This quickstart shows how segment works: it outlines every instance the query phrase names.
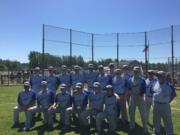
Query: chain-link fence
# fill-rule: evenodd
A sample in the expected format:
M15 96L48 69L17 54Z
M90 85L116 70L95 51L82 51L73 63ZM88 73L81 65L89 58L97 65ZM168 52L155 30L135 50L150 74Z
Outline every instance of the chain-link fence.
M73 58L74 56L83 58L86 61L96 62L96 61L104 59L112 59L116 61L118 66L121 60L137 60L145 63L145 71L149 68L153 68L153 66L148 66L148 63L168 63L168 58L171 57L171 69L167 67L167 70L172 73L173 69L175 72L175 67L173 66L175 61L173 58L178 58L180 49L180 25L177 25L161 29L143 32L127 33L110 33L104 34L90 33L84 32L68 29L47 25L43 25L43 54L55 55L61 58L65 57L69 60L70 66L74 64ZM48 66L47 62L49 58L44 56L43 63L44 63L43 68L45 68ZM59 64L57 61L57 67ZM60 63L63 64L63 61Z

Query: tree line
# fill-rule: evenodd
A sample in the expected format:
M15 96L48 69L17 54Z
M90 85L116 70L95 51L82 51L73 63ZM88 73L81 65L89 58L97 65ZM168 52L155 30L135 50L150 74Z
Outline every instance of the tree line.
M42 60L43 56L42 53L35 51L31 51L28 56L29 62L30 63L21 63L18 61L4 60L0 59L0 69L1 71L6 70L21 70L25 67L30 69L35 67L38 66L42 68L43 66ZM72 56L71 60L70 61L70 56L62 56L52 55L48 53L45 53L44 56L44 68L46 68L49 66L59 67L64 64L70 67L73 65L78 65L86 68L89 63L92 63L92 61L85 61L82 56ZM131 67L139 65L141 65L143 69L145 66L144 62L142 62L135 60L120 60L119 63L120 66L124 64L128 64ZM162 70L168 71L168 63L149 63L149 69L153 69ZM101 64L105 66L107 66L110 62L116 63L116 59L115 59L107 58L109 59L104 59L96 61L96 59L93 63L95 66L96 67ZM179 68L180 67L180 63L178 63Z

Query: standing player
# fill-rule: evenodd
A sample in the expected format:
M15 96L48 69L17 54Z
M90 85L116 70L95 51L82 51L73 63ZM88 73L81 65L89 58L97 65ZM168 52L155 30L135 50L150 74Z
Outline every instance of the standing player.
M48 89L50 90L55 94L58 87L60 83L59 82L58 76L57 78L54 74L54 69L51 65L48 69L49 73L49 75L50 76L46 77L46 80L48 84Z
M30 107L34 106L35 104L36 97L34 92L30 90L30 83L28 82L24 82L24 90L20 91L18 95L17 102L18 102L18 106L14 107L13 115L14 121L13 128L18 127L19 123L19 112L25 112L26 118L25 127L21 130L25 131L29 130L28 119L29 119L27 114L27 110L28 111Z
M74 66L74 70L71 74L72 86L73 89L75 89L77 83L82 83L84 86L84 75L81 71L80 73L80 66L76 65Z
M93 64L89 64L88 67L88 71L85 72L85 80L88 86L88 92L93 92L93 84L97 79L98 73L94 71L94 65Z
M67 92L71 93L71 77L70 73L67 72L67 66L66 65L62 65L61 68L61 73L59 77L60 82L61 84L65 84L66 86L66 88Z
M165 130L167 135L173 135L173 126L171 112L170 102L171 100L171 94L172 90L170 86L167 84L166 79L166 75L164 71L159 71L157 74L160 86L155 90L157 92L155 93L154 94L154 99L153 116L153 123L156 135L160 135L160 127L161 119L162 117L165 126Z
M133 68L134 74L133 72L133 77L130 78L129 83L129 91L131 96L129 106L130 123L130 129L134 129L135 127L135 117L136 107L137 105L140 112L141 118L141 119L143 126L144 134L147 134L147 122L146 118L147 118L146 114L146 110L144 96L146 89L146 85L145 81L141 76L141 74L140 67L136 66Z
M109 66L109 74L111 81L112 79L115 75L115 71L114 73L115 69L115 67L114 63L109 63L108 68Z
M122 72L123 70L122 76L126 83L127 85L129 80L131 76L131 75L129 71L129 66L127 65L123 65L122 68ZM130 94L128 93L128 89L126 92L126 100L129 105Z
M41 89L41 83L43 80L43 78L40 74L40 68L39 67L35 67L33 74L30 78L31 89L37 94L37 92L38 94Z
M155 78L154 73L154 71L152 70L148 70L148 78L146 80L146 101L145 99L146 103L147 119L147 122L149 122L149 115L150 109L152 105L153 101L153 97L152 99L154 91L154 86L157 81Z
M120 69L116 69L115 71L115 75L112 79L112 87L113 85L114 93L115 93L120 97L120 101L119 99L117 106L118 104L117 110L118 108L118 117L121 111L121 118L123 123L126 124L128 123L127 111L126 104L126 97L125 97L127 86L125 79L123 78L121 74L121 70Z
M106 86L110 84L110 77L106 72L105 74L103 65L99 65L98 67L99 73L97 79L97 83L98 81L101 85L101 89L105 91L107 90L106 87Z

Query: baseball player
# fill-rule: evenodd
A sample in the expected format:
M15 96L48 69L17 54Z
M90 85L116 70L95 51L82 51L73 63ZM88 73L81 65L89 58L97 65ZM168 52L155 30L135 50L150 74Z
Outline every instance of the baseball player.
M109 63L108 68L109 66L110 71L109 69L109 74L111 80L115 75L115 71L114 73L115 70L115 66L114 63Z
M167 135L173 135L173 126L171 113L171 109L170 105L171 97L172 88L167 84L166 79L166 73L163 71L159 71L158 70L157 75L159 82L156 83L159 83L159 87L156 87L156 91L153 96L154 100L153 115L153 123L156 135L160 135L160 129L161 117L163 121L165 126L165 130Z
M49 110L50 116L49 124L53 125L53 114L56 113L60 113L61 117L62 123L64 126L62 129L63 131L68 129L70 126L70 113L66 110L70 107L72 107L72 97L68 91L67 93L66 87L67 89L66 84L61 84L60 87L61 92L57 93L55 98L55 102L51 107Z
M106 91L106 89L107 91L106 86L110 84L110 76L108 74L104 73L104 69L103 65L99 65L98 67L99 73L97 79L97 83L98 81L101 85L102 90Z
M76 65L74 67L74 72L71 73L71 74L72 88L75 89L77 83L82 83L84 86L84 75L81 71L80 73L80 66Z
M70 73L67 72L67 66L66 65L62 65L61 68L61 73L59 77L60 82L61 84L65 84L66 86L66 88L67 92L71 93L71 77Z
M119 107L117 107L118 111L118 117L121 111L121 118L123 123L126 124L127 124L128 120L127 114L126 101L126 94L125 96L126 92L127 86L125 79L124 79L121 74L121 70L120 69L116 69L115 71L115 75L112 79L112 84L114 92L115 93L120 97L120 101L119 99L117 106Z
M89 95L89 109L81 113L81 116L83 124L85 129L87 129L88 125L88 119L86 119L90 116L92 118L96 119L97 114L101 112L103 112L103 108L104 102L105 92L103 91L101 91L100 83L98 82L94 82L93 87L93 93L92 91Z
M143 126L144 134L147 134L147 120L145 104L144 96L146 89L146 85L145 81L141 76L141 74L140 67L136 66L133 69L133 75L130 79L128 84L129 86L129 92L131 96L130 99L129 108L130 124L130 128L131 130L135 128L135 115L136 107L137 105L140 112L141 118L141 122L142 120Z
M25 112L26 118L25 127L21 130L26 131L30 130L29 129L28 122L28 117L27 112L29 109L31 107L35 105L36 96L34 92L31 90L30 89L30 83L26 81L25 83L24 81L24 90L20 91L18 95L17 102L18 102L18 106L14 107L13 113L14 123L12 127L13 128L18 127L19 123L19 113L21 112Z
M129 71L129 66L127 65L123 65L122 68L122 73L123 71L122 76L125 81L127 85L128 83L128 82L131 76L132 76ZM129 105L130 94L127 92L129 92L127 89L126 94L126 100Z
M32 120L32 115L37 112L43 112L44 118L44 124L48 126L52 126L50 125L49 124L49 116L48 109L50 109L50 108L54 102L54 93L52 91L48 90L48 86L47 81L42 81L41 83L41 87L42 87L40 92L37 95L37 106L34 106L30 108L29 109L27 113L29 120L27 127L29 128Z
M58 87L60 83L58 77L57 78L54 74L54 68L51 66L48 67L49 74L50 75L46 77L46 80L48 84L48 90L50 90L55 94Z
M117 97L114 95L112 86L111 85L107 85L106 87L107 91L106 95L104 99L105 108L103 112L98 113L96 119L96 128L98 133L101 134L102 131L101 126L102 128L102 123L103 119L107 118L106 119L108 120L109 126L109 131L113 133L116 131L117 119Z
M154 86L157 81L157 80L154 75L155 74L153 70L148 70L148 78L146 80L146 101L145 99L146 103L146 107L147 117L147 123L149 120L149 115L150 109L153 103L153 97L152 99L154 91Z
M93 92L93 84L97 79L98 73L94 71L94 65L93 64L89 64L88 67L88 71L85 72L85 81L87 82L88 88L88 92Z
M33 74L30 78L31 89L37 94L37 92L38 94L41 89L41 83L43 80L43 78L40 74L40 68L39 67L35 67Z
M82 125L82 118L80 117L82 112L86 110L87 105L88 101L88 97L87 93L84 92L81 84L80 86L79 83L77 83L75 89L75 90L73 94L73 106L67 109L68 113L72 113L76 116L77 116L79 123L79 125Z

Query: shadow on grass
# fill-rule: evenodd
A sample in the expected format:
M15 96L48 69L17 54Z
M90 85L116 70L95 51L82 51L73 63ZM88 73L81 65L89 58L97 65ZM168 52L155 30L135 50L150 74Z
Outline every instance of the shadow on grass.
M36 130L38 135L44 135L46 131L47 132L50 132L54 130L59 130L59 135L63 135L67 133L74 132L75 134L84 135L91 135L96 133L95 127L96 127L95 121L93 121L89 128L83 128L82 126L78 126L80 125L77 119L76 119L72 121L71 124L70 128L68 130L64 131L60 130L63 128L63 123L62 125L61 120L58 125L51 130L48 129L46 125L41 125L31 129L29 132L35 130ZM129 123L125 124L120 120L119 120L117 124L117 132L119 132L121 131L129 135L143 135L143 129L139 124L135 123L135 128L132 130L129 129ZM117 135L120 133L112 133L108 132L109 124L104 120L102 124L102 130L103 128L102 134L105 135ZM24 125L24 123L20 123L19 126L20 127L18 131L18 132L22 132L21 128L22 129ZM163 126L161 126L161 134L165 134L165 130ZM152 131L153 130L153 126L152 124L148 124L148 127L150 127ZM34 126L36 121L40 121L37 119L36 118L33 122L32 127ZM147 134L150 135L150 133Z

